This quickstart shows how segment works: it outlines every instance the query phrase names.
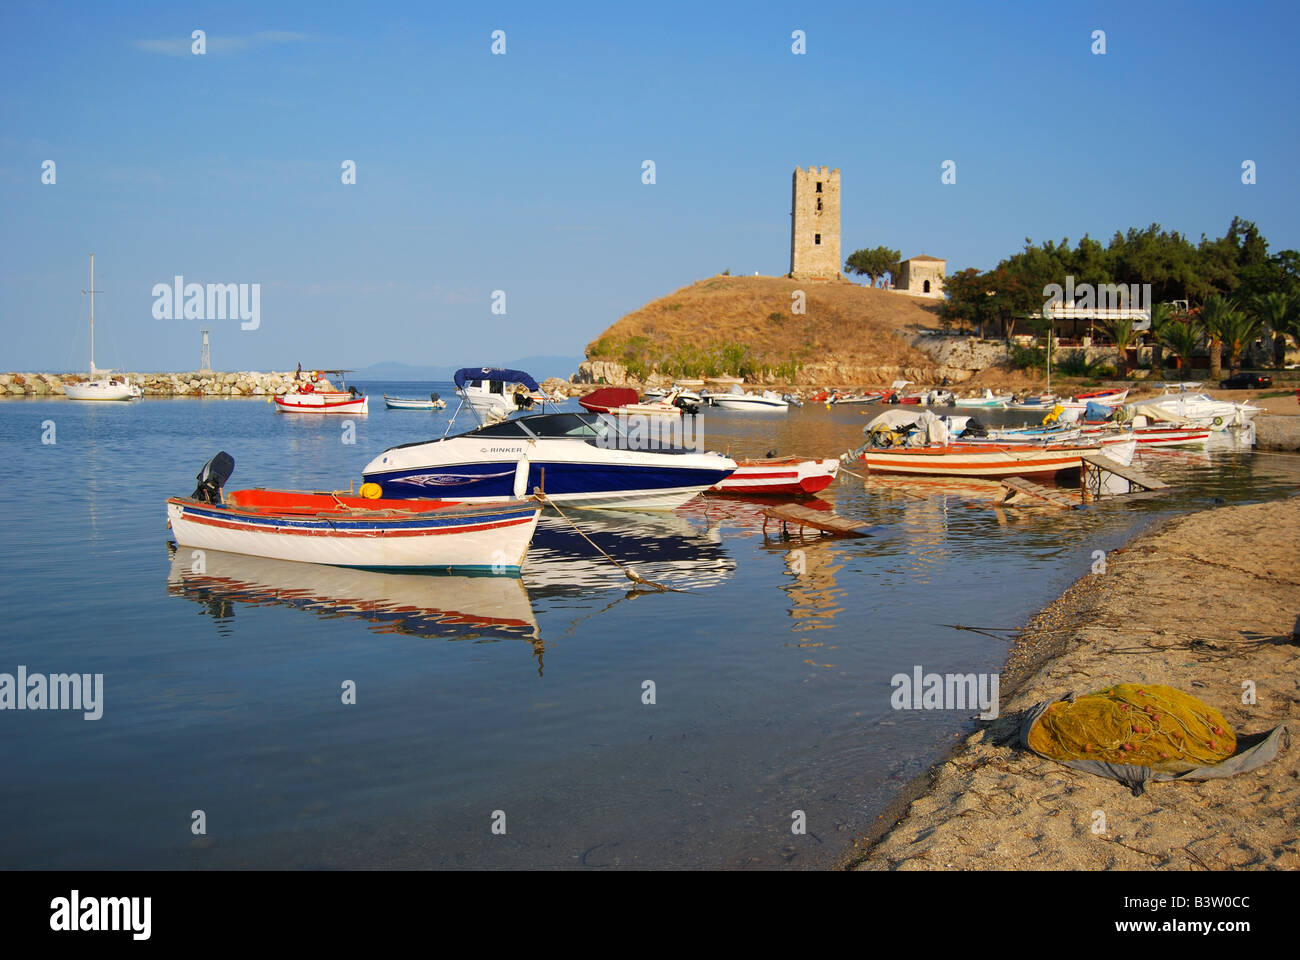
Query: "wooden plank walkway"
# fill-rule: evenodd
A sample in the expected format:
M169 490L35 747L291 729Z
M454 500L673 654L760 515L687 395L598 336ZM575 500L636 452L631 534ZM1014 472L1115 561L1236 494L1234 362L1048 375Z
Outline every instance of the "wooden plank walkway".
M781 504L766 508L762 511L764 518L763 531L766 536L768 522L779 522L783 525L794 524L801 528L810 527L827 534L835 536L858 537L871 535L872 527L854 522L829 511L819 510L795 504Z
M1016 505L1015 500L1021 497L1035 501L1037 505L1048 505L1063 509L1075 509L1082 506L1073 492L1045 486L1020 477L1010 477L1000 480L1001 485L1007 492L1001 504Z
M1082 460L1086 463L1128 480L1132 484L1147 490L1157 491L1170 489L1169 485L1162 481L1135 469L1130 466L1126 466L1101 453L1091 453L1082 456Z

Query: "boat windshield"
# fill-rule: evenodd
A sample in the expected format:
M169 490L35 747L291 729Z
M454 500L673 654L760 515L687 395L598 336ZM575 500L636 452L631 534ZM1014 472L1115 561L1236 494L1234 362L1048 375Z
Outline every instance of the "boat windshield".
M587 440L601 438L619 430L616 418L602 414L554 413L522 416L477 428L466 433L486 437L497 437L549 439L570 438Z

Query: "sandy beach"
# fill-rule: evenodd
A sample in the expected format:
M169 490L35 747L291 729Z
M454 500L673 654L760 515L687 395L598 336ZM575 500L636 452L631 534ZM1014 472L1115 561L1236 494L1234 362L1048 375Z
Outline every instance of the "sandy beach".
M1043 759L1021 748L1016 737L1022 712L1036 703L1124 682L1160 683L1183 689L1221 711L1238 735L1260 733L1285 723L1293 736L1300 732L1300 618L1300 496L1279 502L1216 508L1172 519L1107 555L1104 573L1087 575L1027 625L1002 672L1003 714L967 738L869 834L859 839L842 866L862 870L1172 869L1177 870L1300 869L1300 780L1295 743L1260 770L1213 782L1153 783L1137 798L1124 785ZM1244 703L1246 685L1253 685L1255 703ZM1106 832L1095 832L1101 811Z

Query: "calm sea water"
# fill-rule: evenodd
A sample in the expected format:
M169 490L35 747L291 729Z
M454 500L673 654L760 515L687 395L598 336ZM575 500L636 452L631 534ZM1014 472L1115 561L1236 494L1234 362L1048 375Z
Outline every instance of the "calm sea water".
M931 764L972 721L973 711L894 712L889 678L918 664L931 672L997 672L1007 643L953 627L1014 628L1089 569L1093 550L1115 547L1153 517L1212 505L1294 495L1300 458L1233 451L1149 451L1142 467L1178 485L1171 496L998 520L981 485L842 478L822 498L838 512L882 528L872 539L787 542L764 537L756 503L699 499L671 515L573 511L578 524L609 553L676 592L641 593L557 517L544 520L522 579L394 576L210 554L201 573L184 550L170 558L163 500L192 490L199 465L221 448L237 460L232 484L344 490L385 446L440 435L447 413L385 411L380 393L452 395L450 385L364 384L374 406L349 443L340 420L277 415L263 400L177 399L112 405L24 399L0 402L0 457L6 480L0 500L0 671L103 673L103 718L53 711L0 711L0 868L269 868L809 868L829 865L905 781ZM744 456L776 452L832 456L860 441L862 410L814 406L784 414L704 413L706 446ZM793 811L805 812L808 834L791 833ZM192 833L193 812L204 811L206 835ZM356 704L341 703L345 682L356 684ZM643 703L644 682L654 682L655 704Z

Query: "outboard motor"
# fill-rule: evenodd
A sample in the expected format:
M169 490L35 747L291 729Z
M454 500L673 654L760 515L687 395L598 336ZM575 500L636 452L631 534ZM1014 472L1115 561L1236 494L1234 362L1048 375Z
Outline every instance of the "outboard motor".
M440 398L439 393L435 392L431 392L430 397L431 402L437 402Z
M965 429L958 435L962 438L971 437L987 437L988 433L987 430L982 423L972 416L968 419Z
M233 473L234 465L233 457L222 450L205 464L197 475L198 486L190 498L215 505L222 502L222 488Z

